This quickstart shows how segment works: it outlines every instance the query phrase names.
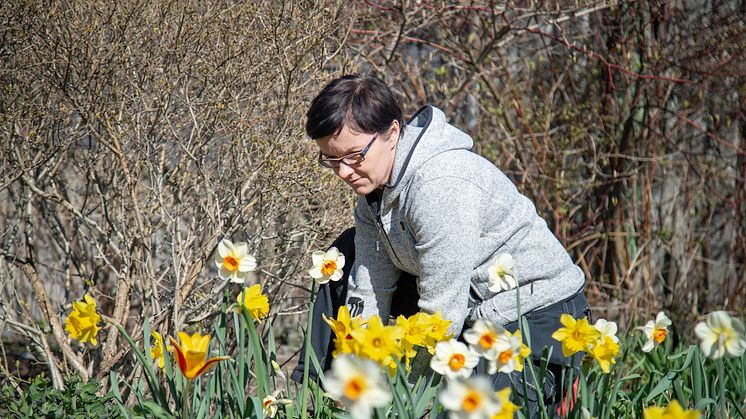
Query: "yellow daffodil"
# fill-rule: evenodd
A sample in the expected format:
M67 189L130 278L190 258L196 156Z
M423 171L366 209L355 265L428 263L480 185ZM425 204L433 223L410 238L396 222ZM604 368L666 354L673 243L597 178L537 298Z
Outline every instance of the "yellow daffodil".
M458 377L466 378L470 376L474 368L479 361L479 355L467 347L464 343L460 342L455 339L450 340L438 342L435 348L435 354L430 361L430 366L432 370L450 379Z
M464 338L474 351L480 355L488 359L496 357L495 346L498 336L504 332L504 330L488 320L480 319L474 323L472 327L464 332Z
M701 340L700 347L702 352L708 357L712 359L717 359L727 355L731 357L740 357L746 349L746 331L743 324L739 319L730 317L725 311L717 311L709 314L705 322L698 323L695 327L695 334Z
M476 376L469 379L462 379L448 380L446 387L439 395L439 399L443 407L450 412L449 416L452 418L462 418L466 419L487 418L499 409L499 401L492 389L490 381L485 376Z
M381 368L370 360L346 355L341 355L333 359L330 371L326 374L325 385L328 394L334 399L340 402L347 408L354 419L370 419L372 408L387 406L392 401L392 396L388 388L387 380L383 376Z
M674 400L666 407L649 407L644 409L643 416L644 419L699 419L701 414L698 410L684 410L678 401Z
M653 348L663 343L668 334L668 327L672 324L670 319L666 315L665 313L661 311L656 316L655 320L649 320L644 327L636 328L643 331L646 337L646 341L642 348L642 352L649 352L653 350Z
M401 315L397 317L396 325L402 329L402 337L400 341L400 346L404 355L404 365L409 372L412 358L416 357L417 351L414 346L425 346L426 339L428 328L428 324L422 321L423 317L420 312L408 317Z
M436 344L441 341L450 339L453 335L448 333L448 330L452 322L443 318L438 310L435 314L430 315L426 313L420 313L421 321L426 324L426 333L425 344L430 354L434 354Z
M510 401L511 390L509 386L495 393L499 402L499 407L497 411L490 416L490 419L513 419L515 414L518 410L518 406L514 404Z
M223 279L236 283L244 283L248 276L248 273L255 270L257 265L256 260L252 255L248 254L248 246L245 242L233 243L227 239L223 239L218 245L215 263L219 270L218 275Z
M209 349L210 335L202 335L199 333L195 333L191 336L183 332L178 333L180 344L172 337L168 337L175 350L179 367L182 373L187 379L192 380L206 372L218 362L230 358L227 356L220 356L207 359Z
M517 287L518 283L514 275L514 261L512 255L505 253L503 253L496 256L488 269L489 277L488 287L490 291L497 292L504 290L509 290Z
M565 357L571 356L580 351L588 351L591 343L598 339L601 334L594 326L589 324L586 317L577 320L568 314L562 314L560 320L564 327L560 328L552 334L552 338L562 342L562 350Z
M332 354L335 357L341 354L357 353L356 343L351 333L354 330L361 328L363 322L360 316L351 319L349 310L344 304L338 308L337 318L328 318L322 313L323 320L331 327L335 336L334 343L335 348Z
M492 356L488 359L489 363L489 373L493 374L498 371L506 374L515 371L523 371L523 362L525 358L531 354L530 348L522 342L522 336L519 329L513 334L507 331L503 331L497 338Z
M355 329L350 332L358 345L359 355L366 357L384 366L388 366L391 362L392 358L399 358L402 354L399 344L402 334L401 328L394 326L385 326L379 316L373 315L367 321L367 327Z
M620 349L618 343L613 340L611 336L603 336L591 345L590 352L594 359L596 359L604 373L609 373L612 364L615 364L615 358L619 353Z
M242 292L237 296L238 308L240 310L246 310L251 318L259 320L263 319L269 311L268 297L262 294L259 283L250 287L244 288Z
M65 330L70 334L71 338L78 340L82 343L89 342L96 347L97 343L97 334L101 328L98 325L102 317L96 312L96 302L90 295L86 294L83 301L77 301L73 303L73 310L68 316L65 323Z
M164 346L164 342L161 334L156 331L151 331L151 336L154 340L153 345L150 350L151 358L157 362L158 367L162 369L165 367Z
M313 268L309 272L310 276L320 284L324 284L330 281L337 281L341 279L343 274L343 268L345 264L345 257L336 247L332 247L327 251L315 251L312 255Z

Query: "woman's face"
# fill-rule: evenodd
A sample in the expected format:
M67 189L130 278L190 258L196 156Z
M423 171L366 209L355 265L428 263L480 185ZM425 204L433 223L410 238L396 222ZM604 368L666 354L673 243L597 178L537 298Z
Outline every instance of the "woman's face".
M390 128L384 131L380 132L367 151L363 161L354 165L348 165L340 162L339 167L333 169L336 175L346 182L357 195L366 195L383 186L389 181L391 175L399 133L399 121L394 121ZM377 133L365 133L356 131L345 125L338 134L324 137L316 141L323 156L329 158L338 158L362 151Z

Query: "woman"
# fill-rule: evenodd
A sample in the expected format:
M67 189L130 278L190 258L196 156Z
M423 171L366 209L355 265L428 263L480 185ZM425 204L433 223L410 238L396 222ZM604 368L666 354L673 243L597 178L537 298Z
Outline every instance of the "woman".
M534 354L540 357L543 346L554 346L552 360L556 367L571 361L562 357L559 344L549 337L560 326L559 317L564 312L579 318L589 313L583 292L584 276L535 210L531 201L520 193L507 177L489 161L470 151L474 143L469 136L447 123L444 114L436 108L428 106L421 109L405 125L400 106L389 88L377 78L352 75L333 80L314 99L307 114L306 132L319 146L319 164L330 168L359 195L355 211L355 229L346 231L334 244L347 258L343 280L321 287L313 315L314 327L312 346L326 368L330 366L331 332L320 320L321 312L332 317L341 304L347 304L352 316L361 315L365 318L375 314L386 320L390 315L440 311L443 317L451 321L450 331L457 337L477 319L487 319L510 330L515 330L518 315L516 292L520 291L521 312L525 314L530 327ZM518 287L494 293L488 286L492 262L500 253L512 256ZM496 388L509 384L507 377L495 377ZM300 379L304 367L301 363L293 374Z

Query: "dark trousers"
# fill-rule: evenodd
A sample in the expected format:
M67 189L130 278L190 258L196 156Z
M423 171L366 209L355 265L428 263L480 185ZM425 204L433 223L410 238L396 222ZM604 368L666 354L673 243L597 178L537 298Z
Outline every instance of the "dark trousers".
M538 393L536 387L541 386L545 407L555 413L569 385L568 372L572 369L576 378L581 354L569 359L563 356L560 343L551 338L551 334L563 325L558 320L563 313L571 314L574 318L590 317L590 311L584 293L581 291L567 299L543 308L524 314L531 338L531 346L537 377L539 373L539 361L544 347L553 348L544 383L533 383L527 369L525 369L528 385L524 389L522 374L517 372L509 374L499 373L492 375L493 386L497 391L513 383L515 388L514 401L520 404L528 403L532 418L538 413ZM312 328L310 343L323 371L330 369L334 347L332 330L322 319L322 313L331 318L336 316L338 308L345 303L349 274L355 259L354 228L350 228L342 233L331 245L345 255L345 264L342 278L338 281L323 284L319 288L311 317ZM402 273L392 300L391 315L395 317L399 315L410 316L417 312L419 296L416 287L416 280L411 274ZM302 382L306 347L305 342L300 353L299 363L291 375L292 380ZM487 375L487 363L483 358L475 370L476 374ZM315 380L318 374L312 363L308 366L310 379ZM519 327L516 321L503 326L513 333Z

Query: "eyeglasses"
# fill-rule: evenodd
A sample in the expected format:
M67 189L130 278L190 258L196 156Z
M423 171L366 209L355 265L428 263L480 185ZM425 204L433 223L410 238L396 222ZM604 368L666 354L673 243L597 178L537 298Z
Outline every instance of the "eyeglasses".
M343 163L348 166L354 166L360 164L365 160L365 156L377 138L380 132L377 132L370 141L361 151L349 154L339 158L331 158L325 157L320 151L318 159L320 165L329 168L338 168L342 162Z

